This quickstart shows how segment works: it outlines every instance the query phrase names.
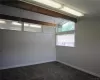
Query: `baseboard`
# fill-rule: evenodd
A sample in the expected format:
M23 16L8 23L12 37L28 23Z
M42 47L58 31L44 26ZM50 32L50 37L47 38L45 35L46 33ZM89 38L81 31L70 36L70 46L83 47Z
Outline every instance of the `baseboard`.
M34 63L22 64L10 66L5 67L1 67L0 70L9 69L14 68L27 66L39 64L51 62L54 62L56 60L51 60L49 61L43 61Z
M100 75L97 74L92 72L78 67L64 62L57 60L57 62L59 62L69 66L76 69L87 73L95 76L100 78Z

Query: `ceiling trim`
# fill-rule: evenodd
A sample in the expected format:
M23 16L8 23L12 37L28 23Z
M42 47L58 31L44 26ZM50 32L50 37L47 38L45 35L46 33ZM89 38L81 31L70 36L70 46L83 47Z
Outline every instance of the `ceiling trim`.
M5 19L10 20L19 21L31 23L43 25L51 26L55 27L57 25L53 23L51 23L40 21L29 19L17 17L8 15L0 14L0 19Z
M65 19L75 21L73 22L77 22L77 18L71 17L57 12L53 11L43 8L40 7L35 5L24 2L17 0L11 1L13 0L4 0L1 2L0 3L1 4L14 7L26 10L39 13L42 14L54 17L57 17Z

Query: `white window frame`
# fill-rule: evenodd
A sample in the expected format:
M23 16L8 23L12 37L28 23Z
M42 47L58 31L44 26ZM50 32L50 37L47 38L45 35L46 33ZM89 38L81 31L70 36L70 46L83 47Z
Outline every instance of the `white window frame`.
M71 47L75 47L75 30L70 30L70 31L58 32L56 32L56 46L60 46ZM74 34L74 42L72 46L62 45L57 45L57 35L71 35L69 34ZM57 28L56 31L58 30ZM75 28L74 27L74 29L75 29Z

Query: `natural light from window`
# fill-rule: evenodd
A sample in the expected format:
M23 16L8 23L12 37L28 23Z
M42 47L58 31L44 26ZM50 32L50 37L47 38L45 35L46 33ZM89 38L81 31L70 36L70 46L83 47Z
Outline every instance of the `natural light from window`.
M75 34L65 34L63 35L57 35L56 38L56 44L59 46L65 46L74 47L75 45L74 46L75 40Z
M57 47L58 46L62 46L75 47L75 22L69 21L68 22L62 25L63 26L58 26L57 29L56 42Z
M24 22L20 21L16 21L3 19L0 19L0 29L11 30L17 31L21 31L34 32L42 32L42 25L31 23Z

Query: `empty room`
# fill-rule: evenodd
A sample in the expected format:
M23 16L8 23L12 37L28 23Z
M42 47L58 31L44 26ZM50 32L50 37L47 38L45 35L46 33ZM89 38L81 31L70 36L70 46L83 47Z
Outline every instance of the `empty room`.
M0 80L100 80L100 1L98 0L45 0L0 0Z

